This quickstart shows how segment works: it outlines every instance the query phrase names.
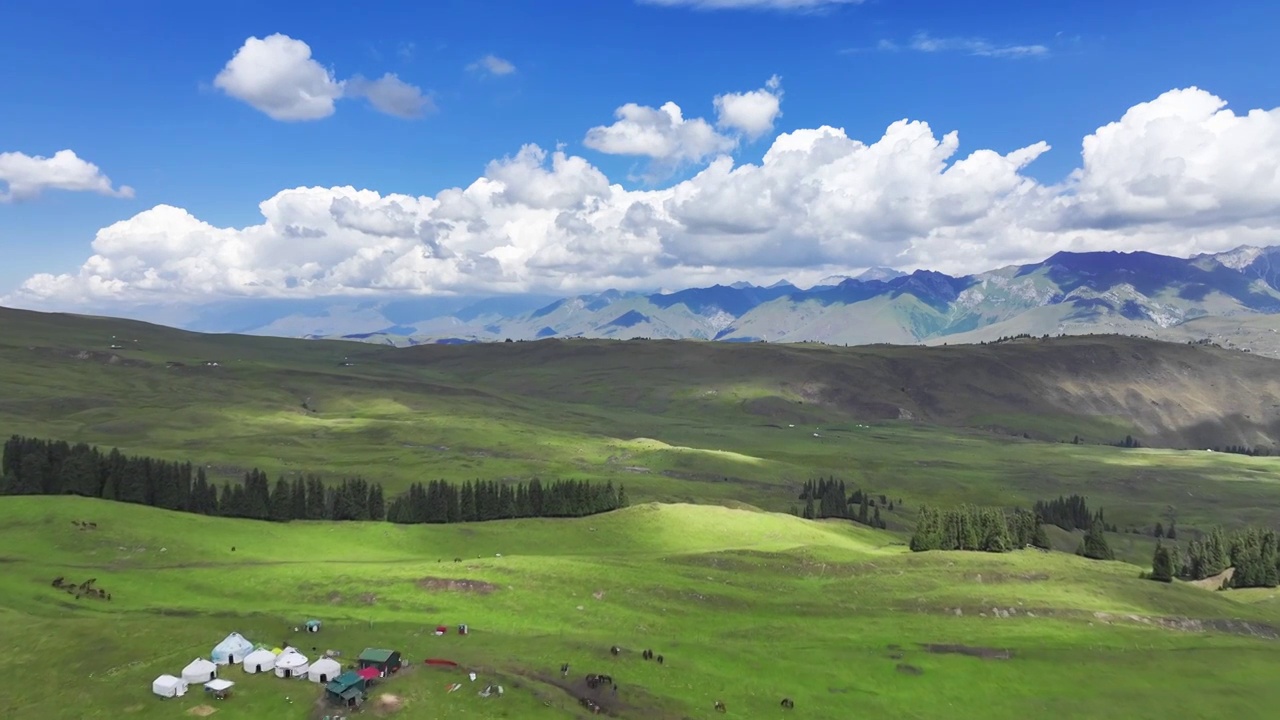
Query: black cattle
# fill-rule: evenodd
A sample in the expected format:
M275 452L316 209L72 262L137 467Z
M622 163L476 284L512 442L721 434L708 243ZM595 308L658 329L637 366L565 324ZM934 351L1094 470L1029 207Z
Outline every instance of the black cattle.
M615 656L619 655L621 650L619 646L614 645L610 649L611 654Z
M794 702L789 698L783 698L781 702L781 707L787 709L794 709Z
M714 707L717 712L723 713L727 712L725 705L722 701L716 701Z
M660 654L656 656L656 660L658 664L664 664L664 659L663 655Z
M563 663L560 669L563 677L567 677L568 672L570 667L568 663Z

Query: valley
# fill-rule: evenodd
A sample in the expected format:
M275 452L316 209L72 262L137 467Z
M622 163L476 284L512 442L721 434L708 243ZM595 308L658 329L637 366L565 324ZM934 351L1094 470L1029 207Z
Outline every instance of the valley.
M1234 445L1269 453L1280 435L1277 360L1235 350L1115 336L1064 337L938 348L584 340L410 347L194 333L131 321L0 310L0 431L198 464L217 482L235 482L252 467L288 479L315 472L329 483L357 476L383 484L390 499L415 483L576 479L625 486L631 506L598 515L429 525L309 521L279 523L191 514L81 497L0 496L2 642L46 649L46 680L68 689L59 701L44 695L32 667L14 657L0 662L17 683L1 695L12 717L175 717L208 706L225 718L318 718L327 714L316 686L229 670L233 696L213 703L197 686L185 697L159 702L146 692L152 677L176 671L233 631L272 647L290 641L306 652L395 646L412 668L374 688L369 700L393 694L404 716L544 718L583 716L581 674L608 672L620 689L596 699L615 717L684 718L730 716L843 718L862 713L904 717L1010 718L1045 712L1080 718L1116 709L1133 718L1242 716L1277 701L1262 669L1280 657L1280 607L1274 587L1214 591L1201 582L1156 583L1139 576L1151 566L1154 525L1176 523L1181 543L1217 527L1280 526L1280 470L1270 456L1205 451ZM1105 512L1115 562L1075 556L1083 532L1047 528L1053 552L909 552L908 543L921 506L991 505L1010 509L1074 493ZM847 520L798 518L805 481L829 477L895 505L876 505L884 530ZM113 599L75 599L49 584L54 577L96 581ZM431 657L446 657L480 676L474 687L464 674L422 664ZM321 635L294 637L291 629L309 617L323 620ZM476 695L491 682L506 688L502 698ZM666 657L662 666L638 656L650 646ZM435 625L472 629L435 637ZM1237 693L1215 692L1229 677Z

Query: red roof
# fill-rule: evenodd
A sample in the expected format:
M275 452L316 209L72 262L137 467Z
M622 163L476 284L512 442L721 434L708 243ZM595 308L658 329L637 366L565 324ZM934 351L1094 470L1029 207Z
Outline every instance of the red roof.
M366 680L375 679L380 677L380 671L374 667L368 667L355 672L359 677Z

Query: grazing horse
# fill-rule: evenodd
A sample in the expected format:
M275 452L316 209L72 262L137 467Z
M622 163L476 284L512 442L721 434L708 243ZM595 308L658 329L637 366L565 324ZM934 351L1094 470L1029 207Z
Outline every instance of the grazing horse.
M781 702L781 707L787 709L794 709L794 702L789 698L783 698Z
M656 656L656 660L659 665L664 664L664 656L660 654Z
M723 713L727 712L725 705L722 701L716 701L714 707L717 712Z

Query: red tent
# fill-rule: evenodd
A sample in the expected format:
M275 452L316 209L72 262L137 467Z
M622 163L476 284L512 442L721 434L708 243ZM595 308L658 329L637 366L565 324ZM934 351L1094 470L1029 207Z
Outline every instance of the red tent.
M442 625L438 625L436 629L436 633L440 634L444 634L448 632L447 626Z
M370 680L379 678L381 674L377 667L367 667L356 671L357 676L365 680Z

